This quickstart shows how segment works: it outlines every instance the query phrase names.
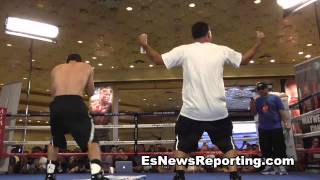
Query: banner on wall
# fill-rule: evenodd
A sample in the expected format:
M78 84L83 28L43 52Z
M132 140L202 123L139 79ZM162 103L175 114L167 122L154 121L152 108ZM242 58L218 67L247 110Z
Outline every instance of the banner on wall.
M1 108L0 106L0 154L5 153L3 152L5 148L4 148L5 132L6 119L7 109L5 108Z
M294 118L293 119L292 121L300 127L299 133L307 133L320 131L320 109L315 109L317 110L311 111L309 112Z
M318 92L320 92L320 57L316 57L302 63L296 65L295 68L295 77L298 89L299 99L300 100L312 95ZM320 108L320 96L316 97L314 97L304 102L301 106L302 113L304 113Z

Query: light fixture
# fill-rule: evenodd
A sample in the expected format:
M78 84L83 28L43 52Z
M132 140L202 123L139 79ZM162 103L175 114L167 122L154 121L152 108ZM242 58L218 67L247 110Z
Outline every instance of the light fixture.
M301 51L297 53L300 55L305 54L303 53L305 52Z
M129 6L130 7L126 7L127 12L128 11L132 11L133 9L133 8Z
M190 2L189 7L193 8L197 5L195 3L191 3Z
M23 122L23 120L21 119L19 119L19 122Z
M86 62L85 60L85 63L89 63L91 62L87 60Z
M116 67L112 66L111 65L111 69L114 69Z
M32 62L35 62L37 60L33 59L32 58Z
M311 56L312 55L308 54L304 57L307 58L311 58Z
M295 8L292 10L296 11L318 0L277 0L278 5L282 7L284 9L288 9Z
M9 17L6 19L5 28L5 33L7 34L24 37L34 39L36 39L49 42L55 42L55 39L59 33L59 31L58 27L48 24L25 19L18 18L16 17Z
M38 121L37 119L37 123L40 123L39 119Z
M1 83L0 86L3 86L5 84Z
M256 62L254 60L250 60L250 61L248 62L252 64Z
M149 64L150 69L151 68L155 66L153 64Z
M50 92L50 89L47 89L44 91L49 92Z
M12 47L12 44L9 43L5 45L8 47Z
M294 62L297 60L293 59L291 60Z
M98 63L98 66L103 66L103 64L102 63Z
M309 43L305 45L309 47L312 46L314 45L312 43Z
M276 61L273 59L271 59L270 62L273 63Z
M33 121L29 120L28 120L29 123Z
M98 58L94 56L91 58L94 59L94 60Z
M143 101L146 101L148 99L144 98Z
M23 77L24 80L27 80L29 78Z
M46 124L49 124L49 121L46 121Z
M254 0L255 5L256 4L260 4L261 2L261 0Z
M80 44L82 44L84 42L80 40L76 41Z
M171 101L174 99L170 97L169 96L168 100Z
M134 68L134 65L131 65L128 67L133 68Z

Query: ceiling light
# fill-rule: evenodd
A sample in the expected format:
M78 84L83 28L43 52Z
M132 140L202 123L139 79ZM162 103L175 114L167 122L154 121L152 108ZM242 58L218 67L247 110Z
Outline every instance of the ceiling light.
M273 59L271 59L270 62L273 63L276 61Z
M3 86L5 84L1 83L0 86Z
M291 60L294 62L297 60L293 59Z
M304 57L306 58L310 58L311 56L312 55L308 54Z
M143 101L146 101L148 99L144 98Z
M255 5L256 4L260 4L261 2L261 0L254 0Z
M27 80L29 78L23 77L24 80Z
M28 122L33 122L30 120L28 120Z
M133 68L134 68L134 65L131 65L128 67Z
M85 61L85 63L90 63L90 61Z
M309 46L313 46L314 45L310 43L305 46L311 47Z
M132 11L134 9L131 7L126 7L127 12L128 11Z
M181 106L177 105L176 107L179 108Z
M94 56L91 58L94 59L94 60L98 58Z
M82 44L84 42L80 40L76 41L80 44Z
M168 100L171 101L174 99L170 97L169 96Z
M150 69L151 68L155 66L153 64L149 64Z
M196 4L194 3L190 3L189 6L190 7L192 8L196 6Z
M88 95L86 94L83 96L88 97Z
M103 66L103 64L101 63L99 63L98 66Z
M33 59L32 58L32 62L35 62L37 60Z
M317 0L277 0L278 5L282 7L284 9L289 9L294 8L293 11L297 11L302 8L316 1Z
M19 122L23 122L23 120L21 119L19 119Z
M46 124L49 124L49 121L46 121Z
M12 45L13 44L8 44L10 43L6 44L7 47L11 47Z
M116 67L112 66L111 65L111 69L114 69Z
M42 41L55 42L55 39L59 33L59 31L58 27L48 24L34 21L30 20L13 17L9 17L6 19L5 28L5 33L7 34L24 37L35 39L42 40Z
M254 60L250 60L250 61L248 62L252 64L256 62Z
M47 89L44 91L49 92L50 92L50 89Z
M301 51L297 53L300 55L305 54L303 53L305 52Z
M40 123L39 119L38 121L37 119L37 123Z

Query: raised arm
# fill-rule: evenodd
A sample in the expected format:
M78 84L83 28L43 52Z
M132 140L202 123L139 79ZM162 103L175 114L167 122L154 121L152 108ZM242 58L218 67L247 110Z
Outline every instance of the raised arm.
M247 65L249 62L254 56L255 55L262 44L265 37L264 33L259 31L256 31L256 38L257 38L256 42L247 52L243 54L242 59L241 65Z
M140 36L139 34L138 41L140 45L141 46L145 49L146 53L151 60L156 64L159 65L163 65L164 63L162 58L160 54L149 45L147 43L147 34L141 34Z
M94 93L94 88L95 90L93 77L94 75L94 71L92 67L90 67L90 72L87 83L86 87L86 91L89 97L93 95Z

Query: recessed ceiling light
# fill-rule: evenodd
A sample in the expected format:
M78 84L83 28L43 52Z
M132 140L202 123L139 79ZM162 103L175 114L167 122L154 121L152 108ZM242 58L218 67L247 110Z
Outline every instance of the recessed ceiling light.
M46 124L49 124L49 121L46 121Z
M1 83L0 86L3 86L5 84Z
M103 66L103 64L101 63L99 63L98 66Z
M300 55L305 54L303 53L305 52L301 51L297 53Z
M169 96L168 100L171 101L174 99L170 97Z
M12 45L13 44L8 44L10 43L6 44L7 47L11 47Z
M50 89L47 89L44 91L49 92L50 92Z
M248 62L252 64L256 62L254 60L250 60L250 61Z
M80 44L82 44L84 42L80 40L76 41Z
M134 65L131 65L128 67L133 68L134 68Z
M293 59L291 60L294 62L297 60Z
M132 11L134 9L131 7L126 7L127 12L128 11Z
M98 58L94 56L91 58L94 59L94 60Z
M33 59L32 58L32 62L35 62L37 60Z
M149 64L150 69L151 68L155 66L153 64Z
M19 122L22 122L24 120L20 119L19 118Z
M87 97L89 95L85 94L84 96Z
M90 61L85 61L85 63L90 63Z
M30 120L28 120L28 122L33 122Z
M304 57L306 58L310 58L311 56L312 55L308 54Z
M261 0L254 0L255 5L256 4L260 4L261 2Z
M309 46L313 46L313 44L309 43L310 44L306 44L306 46L311 47Z
M111 65L111 69L114 69L116 67L112 66Z
M40 123L39 119L38 121L37 119L37 123Z
M276 61L273 59L271 59L270 62L273 63Z
M27 80L29 78L23 77L24 80Z
M196 6L196 4L194 3L190 3L189 6L190 7L192 8Z
M148 99L144 98L143 101L146 101Z

